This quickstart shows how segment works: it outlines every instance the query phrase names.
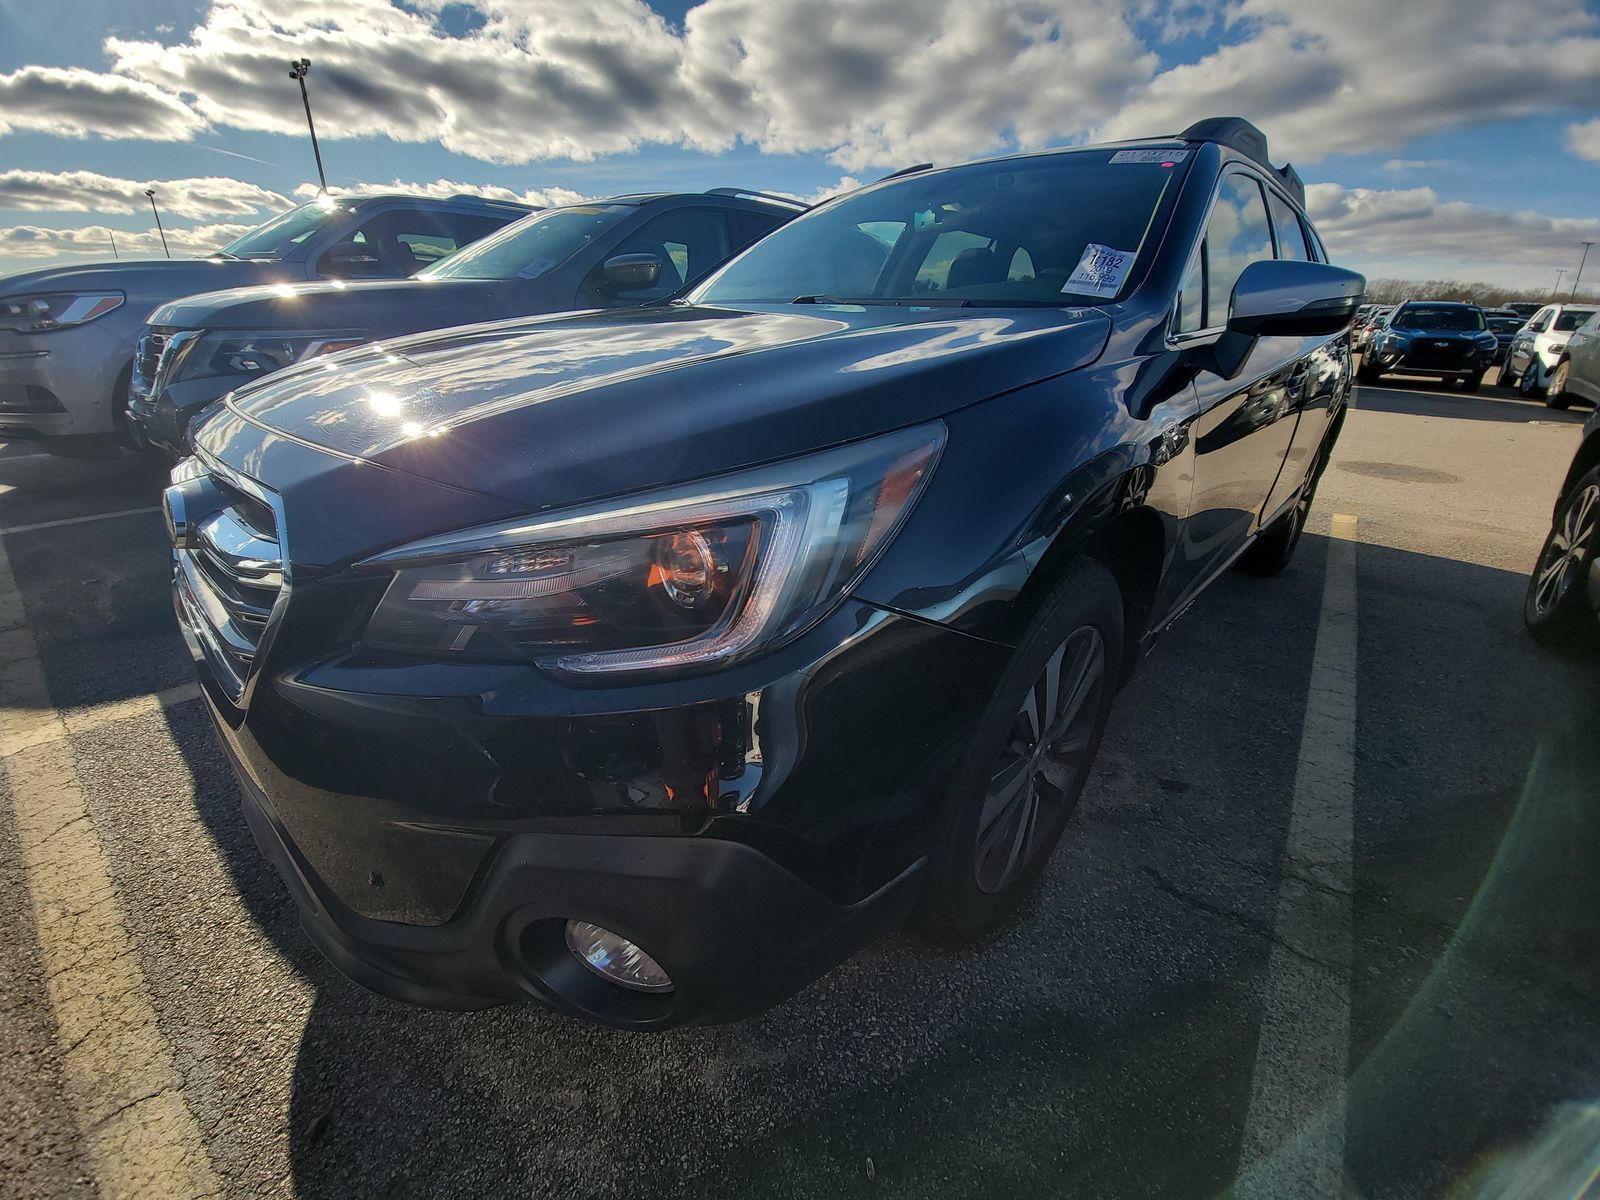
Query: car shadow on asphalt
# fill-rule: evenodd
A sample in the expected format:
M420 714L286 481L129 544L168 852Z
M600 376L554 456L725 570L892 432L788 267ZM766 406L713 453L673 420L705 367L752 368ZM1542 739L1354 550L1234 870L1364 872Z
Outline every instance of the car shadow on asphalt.
M202 713L192 704L168 714L174 739L196 778L197 805L254 920L316 991L296 1059L287 1125L296 1196L742 1195L1218 1195L1233 1184L1254 1063L1255 1039L1328 543L1308 534L1294 568L1274 582L1229 576L1175 629L1123 695L1088 794L1038 895L987 946L968 952L941 951L906 933L882 940L778 1009L739 1025L636 1036L592 1028L527 1007L458 1015L417 1009L369 994L328 967L299 930L289 896L256 849ZM1600 842L1589 783L1600 774L1594 661L1568 659L1531 644L1519 626L1520 575L1366 544L1358 548L1361 622L1349 1163L1356 1194L1440 1194L1489 1148L1517 1145L1556 1105L1600 1093L1595 924L1600 882L1586 848Z

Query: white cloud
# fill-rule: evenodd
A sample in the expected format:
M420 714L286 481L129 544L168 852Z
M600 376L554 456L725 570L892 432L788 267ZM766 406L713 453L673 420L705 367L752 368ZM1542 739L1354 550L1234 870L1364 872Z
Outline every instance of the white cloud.
M87 171L54 172L16 169L0 172L0 209L60 212L129 213L148 210L145 188L154 187L163 214L192 220L220 216L242 216L289 207L289 198L268 189L228 177L208 177L145 181L111 177Z
M519 162L552 157L588 159L655 143L721 151L742 140L774 153L825 152L847 170L965 157L984 151L1075 137L1109 117L1159 66L1113 0L846 0L710 0L690 10L679 33L638 0L478 0L484 23L463 38L444 35L429 15L370 0L335 0L308 7L297 0L216 0L199 26L177 45L110 38L105 47L119 76L191 101L194 112L214 124L300 135L302 124L283 65L293 56L312 59L310 85L320 133L327 138L385 136L401 141L438 141L451 150L488 161Z
M522 192L503 186L457 182L440 179L429 183L404 182L397 180L387 183L363 183L350 187L329 189L335 195L366 195L388 193L401 193L439 198L465 194L492 199L515 201L537 207L547 207L578 203L590 198L586 194L567 188L528 189ZM310 200L319 194L319 188L312 184L302 184L294 189L294 196Z
M1600 161L1600 117L1584 122L1571 124L1566 127L1565 136L1567 147L1577 157L1590 161Z
M1416 159L1394 158L1386 161L1381 168L1387 173L1404 173L1422 171L1432 171L1444 169L1454 165L1453 160L1441 159Z
M0 79L0 109L12 127L159 139L188 137L204 124L302 135L301 113L284 65L306 55L319 129L328 139L370 137L429 143L492 163L600 157L659 143L717 152L743 142L772 153L822 153L853 173L1096 136L1139 136L1175 132L1202 115L1240 112L1259 120L1280 157L1315 159L1334 153L1398 148L1417 136L1555 109L1600 107L1600 17L1580 0L1526 0L1510 18L1502 0L1394 6L1389 0L1346 0L1338 5L1272 0L704 0L672 27L640 0L472 0L478 18L464 36L450 36L437 20L445 0L398 5L381 0L213 0L200 23L178 40L106 40L112 73L30 67ZM1214 31L1231 40L1196 61L1163 67L1138 30L1151 30L1157 43Z
M124 258L164 257L161 239L154 227L144 231L113 230L101 225L62 229L22 225L0 229L0 258L50 258L63 255L111 259L113 237L117 254ZM166 229L166 240L174 257L195 257L207 254L236 239L253 226L242 224L213 224L191 228Z
M1347 188L1337 184L1318 183L1307 188L1307 207L1334 260L1374 276L1457 278L1533 287L1549 285L1549 273L1559 266L1576 266L1583 240L1600 240L1600 219L1555 217L1527 211L1507 212L1458 201L1441 201L1432 188L1386 189Z
M81 68L26 66L9 74L0 74L0 135L19 129L69 137L98 136L117 139L186 140L203 128L205 123L182 99L149 83L119 74L105 74Z
M1134 136L1182 129L1199 114L1252 113L1270 136L1275 158L1317 159L1333 153L1398 148L1418 136L1550 110L1600 107L1600 19L1579 0L1525 0L1512 11L1497 0L1451 0L1447 3L1394 4L1388 0L1343 0L1338 4L1307 3L1303 0L1240 0L1231 18L1241 37L1196 61L1166 70L1101 129L1109 136Z

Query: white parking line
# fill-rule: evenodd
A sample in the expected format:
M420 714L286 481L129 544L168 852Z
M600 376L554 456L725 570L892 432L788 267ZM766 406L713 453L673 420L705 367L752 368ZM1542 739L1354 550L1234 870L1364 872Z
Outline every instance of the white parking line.
M0 766L14 814L49 999L57 1024L63 1077L100 1193L104 1197L210 1197L222 1192L153 1004L100 841L77 778L66 725L51 703L33 635L23 622L23 609L7 556L0 545Z
M160 506L148 506L138 508L105 512L0 528L0 535L18 534L109 519L160 512Z
M1333 515L1332 529L1266 982L1257 1056L1240 1153L1241 1177L1233 1196L1243 1200L1344 1196L1345 1084L1349 1046L1357 617L1354 516Z

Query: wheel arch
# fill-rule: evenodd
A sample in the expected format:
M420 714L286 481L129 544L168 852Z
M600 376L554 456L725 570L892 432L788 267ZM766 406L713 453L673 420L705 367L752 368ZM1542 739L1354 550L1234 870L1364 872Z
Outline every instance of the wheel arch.
M1135 466L1106 485L1053 535L1032 567L1013 608L1013 631L1023 628L1074 560L1087 556L1105 565L1112 573L1122 594L1124 613L1124 674L1138 662L1140 645L1150 627L1172 541L1173 520L1146 502L1151 466Z
M1600 423L1581 443L1563 480L1552 510L1552 521L1559 511L1562 501L1577 481L1590 470L1600 466Z

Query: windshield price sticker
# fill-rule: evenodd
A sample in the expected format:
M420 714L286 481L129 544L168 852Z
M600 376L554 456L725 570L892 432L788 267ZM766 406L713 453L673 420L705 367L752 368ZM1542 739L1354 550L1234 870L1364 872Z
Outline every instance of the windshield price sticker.
M1108 160L1112 164L1135 163L1141 164L1164 163L1174 163L1183 161L1190 152L1186 149L1134 149L1118 151Z
M1135 253L1090 242L1073 273L1061 290L1065 292L1081 293L1104 298L1114 296L1120 289L1134 261Z

